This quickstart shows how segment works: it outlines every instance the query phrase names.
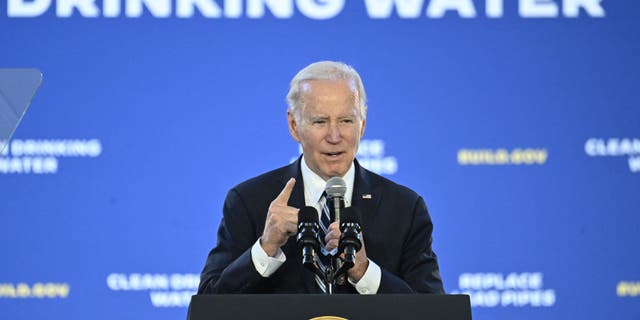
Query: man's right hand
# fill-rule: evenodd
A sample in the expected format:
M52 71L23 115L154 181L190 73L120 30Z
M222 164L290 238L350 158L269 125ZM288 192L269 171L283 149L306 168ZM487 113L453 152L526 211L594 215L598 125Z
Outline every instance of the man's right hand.
M295 184L295 179L291 178L287 183L281 192L270 204L260 244L265 252L272 257L276 255L278 249L286 243L289 237L297 233L298 213L299 209L288 206L288 202Z

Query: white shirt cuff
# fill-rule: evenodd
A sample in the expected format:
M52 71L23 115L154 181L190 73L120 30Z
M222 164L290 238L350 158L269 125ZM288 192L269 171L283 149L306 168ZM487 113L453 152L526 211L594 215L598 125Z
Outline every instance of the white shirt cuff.
M286 261L286 257L282 250L278 247L275 257L269 257L260 244L260 238L254 244L251 249L251 256L254 266L258 272L262 277L269 277Z
M369 264L363 276L357 283L348 278L349 283L353 285L357 291L361 294L376 294L379 288L381 280L381 270L379 266L375 263L369 259Z

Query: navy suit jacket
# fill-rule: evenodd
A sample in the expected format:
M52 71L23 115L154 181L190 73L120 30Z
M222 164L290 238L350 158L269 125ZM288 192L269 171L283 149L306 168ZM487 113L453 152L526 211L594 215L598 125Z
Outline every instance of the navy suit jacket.
M229 191L224 204L222 220L218 232L218 243L210 252L202 273L198 293L321 293L313 274L301 265L301 254L297 248L295 237L291 237L282 248L287 260L271 277L264 278L255 269L251 256L251 247L262 234L269 205L277 196L291 177L297 178L288 205L299 209L305 206L303 184L299 158L296 162L243 182ZM355 179L351 206L361 209L363 237L368 258L380 266L382 275L378 293L444 293L436 255L432 250L432 222L423 199L413 191L362 168L355 160ZM348 284L335 288L338 293L356 293L354 286Z

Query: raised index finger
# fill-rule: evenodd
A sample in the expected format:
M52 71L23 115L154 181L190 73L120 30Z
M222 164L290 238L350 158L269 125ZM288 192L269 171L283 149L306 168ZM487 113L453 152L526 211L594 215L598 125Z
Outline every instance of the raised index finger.
M286 206L288 202L292 192L294 186L296 182L294 178L290 178L289 180L281 192L276 198L274 201L275 202Z

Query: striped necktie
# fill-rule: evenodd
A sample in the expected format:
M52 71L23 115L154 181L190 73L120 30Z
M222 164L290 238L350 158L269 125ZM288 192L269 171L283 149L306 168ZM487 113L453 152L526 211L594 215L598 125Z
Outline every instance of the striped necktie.
M320 234L321 240L324 245L324 239L328 231L330 225L334 220L329 209L326 196L326 192L323 193L319 201L319 204L322 210L321 211L320 222L321 220L320 227Z
M320 220L320 227L319 234L321 245L321 249L317 256L320 267L324 274L331 262L331 253L325 250L325 237L328 232L329 227L333 220L327 203L326 192L324 192L319 200L319 204L321 209ZM327 291L326 285L322 279L316 275L316 281L322 291L326 293Z

